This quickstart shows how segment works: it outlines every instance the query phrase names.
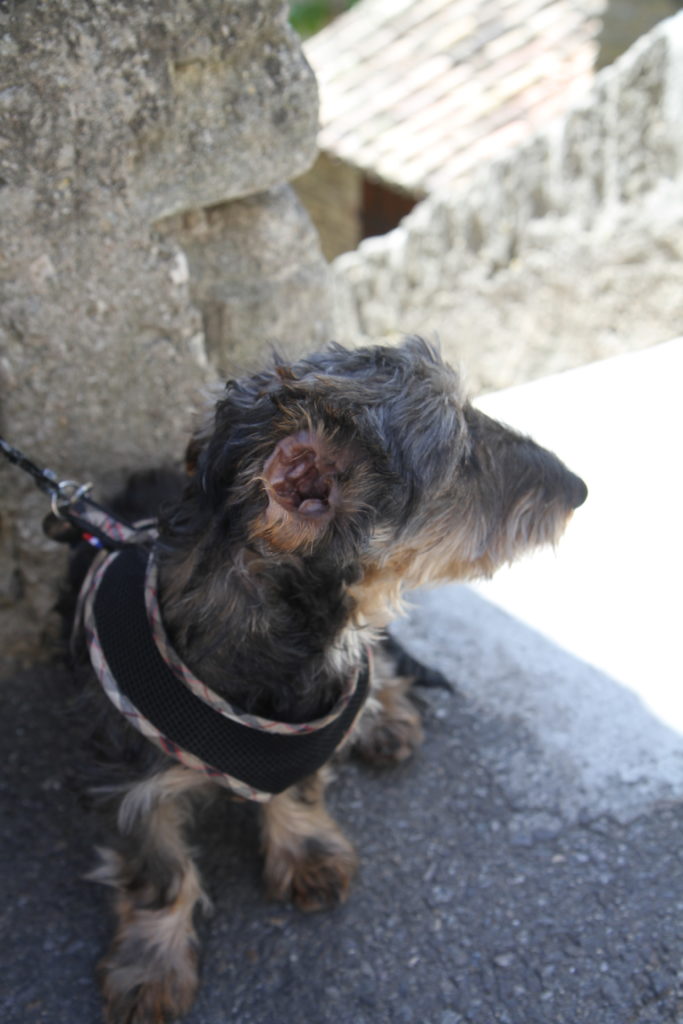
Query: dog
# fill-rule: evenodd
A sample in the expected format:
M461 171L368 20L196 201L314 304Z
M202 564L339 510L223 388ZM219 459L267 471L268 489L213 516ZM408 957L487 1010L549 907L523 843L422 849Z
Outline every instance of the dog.
M99 969L109 1024L155 1024L188 1012L198 984L195 913L208 904L186 835L200 796L221 787L259 804L266 888L273 899L292 899L302 910L316 910L344 900L358 861L353 848L324 806L330 761L348 749L377 764L400 763L419 747L422 725L406 679L399 677L376 641L401 604L402 591L429 584L487 576L528 549L557 541L573 512L587 498L586 486L556 456L479 412L466 400L459 377L427 342L412 336L399 345L347 349L335 344L297 363L278 360L262 372L230 381L188 447L188 473L181 487L161 473L155 479L167 498L151 541L120 553L98 555L81 595L76 634L81 654L86 642L99 682L88 689L98 706L98 760L108 756L114 780L109 789L115 828L91 877L115 889L116 933Z

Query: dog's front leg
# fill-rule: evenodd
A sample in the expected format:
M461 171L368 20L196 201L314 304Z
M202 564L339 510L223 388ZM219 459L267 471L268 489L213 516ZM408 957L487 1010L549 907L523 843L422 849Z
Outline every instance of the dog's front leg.
M99 966L106 1003L106 1019L111 1024L157 1024L186 1012L193 1000L197 985L197 954L193 915L198 903L209 905L183 834L190 817L192 793L208 785L205 777L181 767L171 767L129 787L118 810L119 835L115 847L100 849L101 864L89 877L116 888L117 931L109 951Z
M291 898L301 910L312 911L333 906L345 900L357 863L355 851L325 808L324 795L328 774L325 768L272 799L262 807L262 833L265 856L265 878L269 895L276 899Z
M351 735L350 741L352 750L369 763L378 766L393 766L404 761L415 753L423 741L423 733L420 715L409 694L413 679L397 674L391 657L382 649L378 647L373 649L373 678L371 695Z

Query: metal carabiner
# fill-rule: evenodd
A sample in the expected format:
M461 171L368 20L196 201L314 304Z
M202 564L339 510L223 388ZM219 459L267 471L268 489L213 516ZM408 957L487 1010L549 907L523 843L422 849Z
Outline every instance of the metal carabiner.
M58 518L64 518L61 510L66 506L71 505L83 498L87 496L92 489L93 483L80 484L76 481L70 480L65 480L59 482L51 496L51 509L54 516Z

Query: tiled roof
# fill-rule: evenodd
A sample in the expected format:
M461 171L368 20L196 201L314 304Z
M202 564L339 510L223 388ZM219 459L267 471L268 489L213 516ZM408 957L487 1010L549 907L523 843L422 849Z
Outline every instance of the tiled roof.
M603 0L363 0L306 43L305 52L318 78L321 102L321 149L391 184L419 194L444 186L467 174L476 164L522 140L557 113L568 107L592 80Z

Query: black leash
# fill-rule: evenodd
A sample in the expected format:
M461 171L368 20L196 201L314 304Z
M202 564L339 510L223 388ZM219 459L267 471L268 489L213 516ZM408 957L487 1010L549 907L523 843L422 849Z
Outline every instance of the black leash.
M46 493L59 494L60 486L57 476L52 470L39 468L21 452L0 437L0 450L10 462L29 474L33 479L39 489Z
M40 490L51 497L51 514L44 519L43 528L49 539L72 544L84 539L94 547L115 550L134 544L151 543L156 535L153 525L149 522L133 524L107 510L88 497L93 485L89 483L81 484L72 480L60 480L54 471L38 466L19 450L0 437L0 450L10 462L28 474Z

